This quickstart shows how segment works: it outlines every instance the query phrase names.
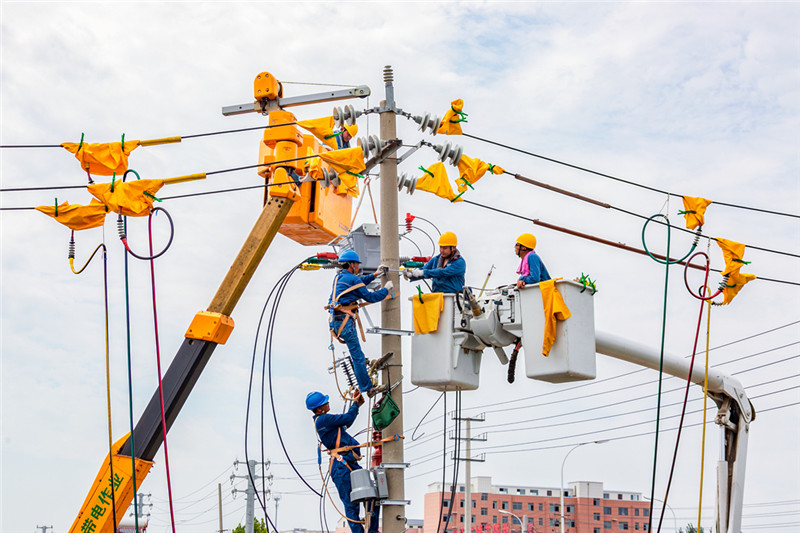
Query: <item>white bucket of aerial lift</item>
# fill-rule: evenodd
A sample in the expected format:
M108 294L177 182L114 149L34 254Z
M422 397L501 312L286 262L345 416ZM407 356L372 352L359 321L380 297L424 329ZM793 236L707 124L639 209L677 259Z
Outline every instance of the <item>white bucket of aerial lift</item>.
M478 388L482 350L486 347L469 333L461 330L461 313L454 312L456 294L444 294L443 310L440 314L437 331L426 334L417 334L412 337L411 372L411 381L414 385L439 391L474 390Z
M544 313L541 294L538 285L528 286L522 289L517 289L519 310L522 324L522 335L526 374L528 378L557 383L596 378L596 363L593 294L593 290L573 281L560 280L556 282L556 287L571 314L569 319L557 322L556 331L556 340L547 357L543 356L541 351L544 335ZM513 329L506 325L505 330Z
M351 471L350 476L351 487L350 500L353 502L358 502L377 499L378 495L377 487L372 478L371 472L366 469L359 468Z

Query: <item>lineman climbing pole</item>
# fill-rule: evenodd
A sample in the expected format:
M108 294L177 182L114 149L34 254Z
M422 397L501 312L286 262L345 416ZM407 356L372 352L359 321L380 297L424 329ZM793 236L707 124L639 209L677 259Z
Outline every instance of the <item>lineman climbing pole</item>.
M401 330L401 315L399 269L398 192L397 185L397 161L395 156L389 156L380 165L380 209L381 261L390 268L388 275L397 295L395 299L384 300L381 305L382 329ZM386 468L389 497L383 504L382 529L383 533L402 533L405 529L404 462L403 439L383 443L383 462ZM385 101L381 102L380 123L380 136L383 141L388 141L396 138L396 122L392 67L387 65L384 69ZM382 383L391 386L390 369L396 365L402 370L401 336L383 333L382 338L382 353L394 352L393 364L386 365L382 372ZM403 434L402 381L393 392L392 396L401 412L396 419L384 430L385 434ZM394 372L395 379L399 379L398 372Z

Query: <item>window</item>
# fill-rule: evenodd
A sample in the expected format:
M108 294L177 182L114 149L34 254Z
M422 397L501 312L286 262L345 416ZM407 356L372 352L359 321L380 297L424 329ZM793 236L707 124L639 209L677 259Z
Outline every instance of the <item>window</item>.
M505 514L502 518L502 523L508 523L508 516L505 516Z
M492 522L493 524L497 524L498 522L498 518L497 516L493 516L492 518Z
M512 510L522 510L522 502L512 502Z
M618 500L622 500L623 499L623 495L622 494L618 494L617 497Z
M593 519L598 521L602 518L601 517L600 513L593 513Z
M593 528L593 533L600 533L600 528Z
M620 530L628 530L628 523L626 522L619 522L618 526Z
M603 498L605 499L609 499L609 495L608 493L604 493Z
M504 501L501 504L501 509L506 510L508 510L508 502Z
M551 518L549 521L550 522L550 526L556 527L560 526L560 523L558 519Z
M648 517L649 515L649 509L646 508L642 510L643 514L643 516Z
M575 521L573 520L567 520L566 523L566 527L570 527L574 528L575 526Z
M560 512L560 505L556 504L550 504L550 512L552 513L556 513Z
M634 523L634 528L635 530L639 530L639 523L637 522Z
M531 489L530 492L530 494L534 495L538 495L538 489Z
M464 499L460 500L460 507L463 508L464 506L464 500L462 500Z
M492 503L492 507L493 509L497 509L497 501L493 501Z
M476 502L475 500L471 500L472 505L471 506L472 508L476 508Z
M540 503L538 505L538 511L543 511L543 505L544 504Z
M570 505L566 505L565 508L565 512L569 514L574 512L574 506Z
M504 494L508 494L508 489L506 488L502 488L502 487L498 489L498 492Z
M446 499L444 500L443 501L443 507L449 507L450 501Z
M488 501L488 493L481 493L481 501Z
M541 526L543 525L543 518L539 518L538 521L538 525Z
M463 524L464 520L464 515L460 515L460 522L462 522Z
M634 516L639 516L639 508L634 508Z
M611 529L611 522L609 521L604 521L604 526L603 524L604 529Z
M603 514L608 515L610 515L612 511L611 508L612 507L604 507L603 510Z
M528 506L528 511L534 511L534 505L533 503L529 503Z
M634 494L630 495L630 499L633 501L638 501L638 495L632 495Z
M648 524L644 523L646 524L642 524L642 525L644 531L648 531Z
M547 496L552 496L552 490L547 490Z
M465 488L464 486L460 486L459 488L459 492L465 492Z
M570 497L569 492L570 491L565 491L564 490L563 495L565 498Z
M517 493L521 495L524 495L525 493L525 489L517 489Z
M486 508L481 508L480 514L483 516L487 516L488 514L488 509Z
M619 507L618 510L618 514L622 516L627 516L628 514L628 508L626 507Z
M593 505L595 506L599 506L600 504L600 500L596 498L594 498L593 501Z

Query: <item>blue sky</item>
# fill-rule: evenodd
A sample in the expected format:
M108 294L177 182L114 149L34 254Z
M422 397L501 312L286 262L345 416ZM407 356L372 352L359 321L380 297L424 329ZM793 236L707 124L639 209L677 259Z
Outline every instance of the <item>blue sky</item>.
M443 114L452 98L464 99L469 133L661 189L733 203L799 214L800 8L796 3L216 3L118 4L3 2L0 6L0 135L2 144L53 144L85 138L94 142L191 134L262 125L261 116L222 117L220 107L250 101L254 75L267 69L283 81L370 85L373 96L355 107L375 106L383 95L382 67L394 65L397 105L414 114ZM97 263L75 277L65 261L69 230L32 210L0 213L2 444L0 515L5 533L22 533L44 523L67 530L107 450L101 272ZM587 271L601 284L595 306L597 328L651 345L660 339L663 268L648 259L573 238L469 205L454 205L420 192L401 196L400 213L410 211L458 234L468 264L467 283L480 286L494 263L493 284L511 281L516 264L510 248L516 235L532 230L551 275L573 277ZM246 393L256 323L268 290L295 262L316 252L279 236L234 314L237 326L231 341L217 351L168 438L180 532L207 531L216 518L216 482L226 482L234 459L242 460ZM250 191L163 202L177 223L174 246L157 264L162 356L169 361L195 311L206 307L259 210L261 193ZM800 468L796 451L798 408L797 378L769 383L799 373L797 360L762 366L795 355L790 347L719 367L739 376L751 396L772 393L753 402L759 414L751 429L743 531L791 531L797 528ZM297 273L287 292L276 340L275 387L283 404L278 421L304 476L317 483L313 430L301 400L311 388L333 393L324 310L332 273ZM478 391L464 395L465 408L476 414L486 404L550 393L564 404L521 402L527 409L489 414L487 425L557 414L575 426L491 434L487 446L552 438L564 446L581 440L568 435L595 430L599 439L625 435L607 428L652 419L652 413L633 415L620 406L601 409L617 422L584 422L575 411L636 398L637 408L654 406L653 385L633 386L656 378L652 372L616 380L632 388L611 394L608 381L586 386L597 398L572 399L573 393L531 379L505 384L504 369L487 352ZM470 200L639 247L642 221L499 177L485 177ZM666 210L666 197L469 139L447 139L462 144L466 153L518 173L646 215ZM130 163L144 177L167 177L255 164L259 131L136 149ZM797 287L756 280L730 306L712 311L712 347L800 320ZM569 479L602 480L610 489L650 492L651 436L617 440L570 456ZM114 436L128 432L121 250L111 218L103 228L77 234L79 262L104 238L109 249ZM711 205L705 234L798 254L800 228L794 219ZM85 183L75 160L65 150L1 150L0 179L3 188ZM147 266L133 263L134 411L141 412L156 382ZM472 475L491 475L496 483L557 486L564 448L489 455ZM270 425L266 443L281 500L279 527L320 527L316 515L304 511L317 503L286 465ZM696 520L700 433L692 427L684 433L671 501L681 524ZM677 267L670 272L667 349L682 356L690 351L698 305L684 290ZM440 478L435 461L415 464L442 451L439 439L407 445L409 518L421 518L424 488ZM798 324L717 351L714 365L798 341ZM750 249L748 270L759 276L800 281L798 259ZM152 532L169 530L162 453L143 490L153 494ZM257 184L256 172L237 172L163 190L169 195ZM405 422L408 436L438 394L420 389L405 396ZM711 426L707 446L704 506L712 506L718 431ZM0 194L2 207L50 205L56 192ZM243 500L225 493L226 529L243 520ZM609 379L634 367L598 356L598 379ZM665 434L656 492L663 492L674 432ZM434 153L420 151L399 170L412 174L434 161ZM397 130L406 145L425 137L401 118ZM300 119L329 115L331 105L294 109ZM761 503L791 501L779 510L790 515L763 517ZM59 201L87 202L85 190L57 191ZM145 247L145 221L131 222L132 240ZM286 94L316 93L320 87L286 84ZM378 122L361 118L361 133L377 134ZM676 225L680 199L672 196L667 211ZM662 251L663 234L653 232L647 244ZM711 245L712 267L721 268L721 253ZM357 222L371 222L371 210L363 206ZM679 235L672 245L684 250L689 240ZM367 353L379 350L379 341L370 338ZM423 235L411 233L420 246L429 246ZM434 436L441 419L424 427Z

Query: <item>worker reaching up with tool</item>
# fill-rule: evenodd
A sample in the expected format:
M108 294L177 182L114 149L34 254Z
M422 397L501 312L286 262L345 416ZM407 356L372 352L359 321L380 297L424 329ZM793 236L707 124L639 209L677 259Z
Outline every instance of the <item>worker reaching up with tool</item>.
M423 268L404 272L405 279L421 279L428 278L432 279L432 292L453 293L460 293L464 287L465 279L466 264L457 247L457 236L452 232L444 232L438 242L440 254L431 258Z
M551 279L549 274L541 258L535 253L536 239L534 235L526 233L519 236L516 241L514 247L516 255L521 258L521 263L517 270L519 277L516 283L517 288L523 288L529 284L534 284Z
M318 392L310 392L306 398L306 407L313 412L316 431L320 441L331 454L330 475L336 487L345 510L345 514L352 533L364 533L363 521L359 519L360 511L358 503L351 502L351 485L350 472L361 469L358 462L361 458L358 441L346 431L355 421L359 412L359 406L363 404L364 400L361 394L357 394L353 403L345 413L337 415L330 414L329 396ZM370 514L368 533L377 533L379 526L379 505L373 501L367 505L367 514Z
M344 124L340 131L337 132L336 139L338 149L350 148L350 140L358 133L358 128L356 124L348 125L350 124Z
M333 336L347 345L353 363L353 367L359 390L371 398L380 392L388 390L386 386L374 387L366 366L365 356L361 348L356 327L358 325L362 339L366 341L358 314L360 299L368 303L375 303L395 296L390 292L393 287L392 281L387 281L381 290L371 291L365 287L376 278L371 274L359 276L361 260L354 250L345 250L338 259L343 267L334 280L334 285L327 308L331 314L330 327ZM382 264L375 273L381 276L385 275L389 268Z

